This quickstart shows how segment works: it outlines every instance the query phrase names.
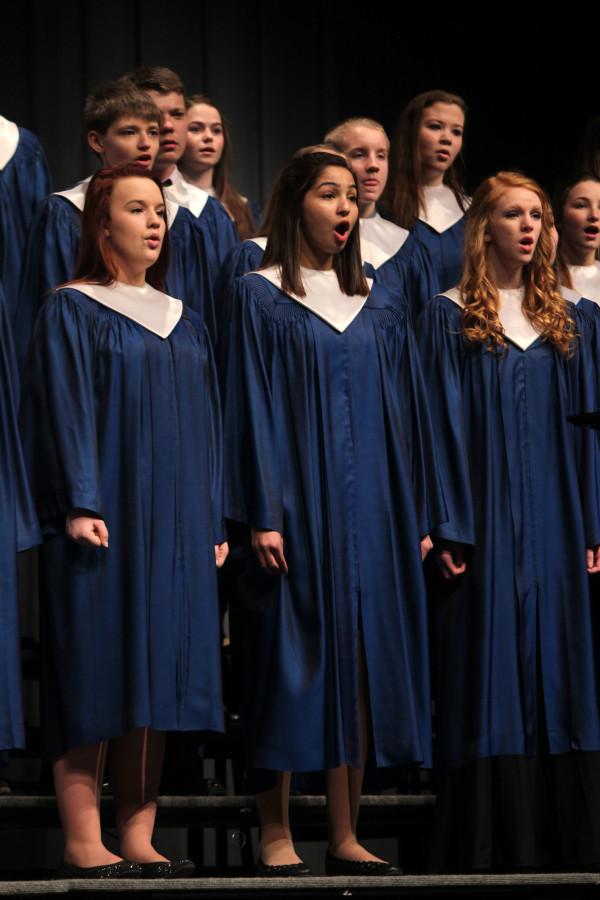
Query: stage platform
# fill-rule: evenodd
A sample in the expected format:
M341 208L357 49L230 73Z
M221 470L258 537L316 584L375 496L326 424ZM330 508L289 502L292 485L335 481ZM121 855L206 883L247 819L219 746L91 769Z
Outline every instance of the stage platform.
M73 897L105 897L111 893L118 898L128 894L137 899L155 897L164 900L169 897L212 898L280 898L338 898L359 897L365 898L398 897L407 900L436 900L466 898L517 898L565 900L586 896L600 896L600 875L585 873L552 874L465 876L413 876L346 878L310 877L291 879L231 878L196 878L162 881L144 879L100 880L0 881L0 896L51 896L68 894Z

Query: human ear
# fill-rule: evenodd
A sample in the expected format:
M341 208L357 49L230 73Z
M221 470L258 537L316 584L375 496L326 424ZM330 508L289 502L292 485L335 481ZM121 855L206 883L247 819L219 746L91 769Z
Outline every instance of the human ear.
M88 143L92 150L101 156L102 156L104 152L103 141L103 136L96 131L92 130L88 132L87 137Z

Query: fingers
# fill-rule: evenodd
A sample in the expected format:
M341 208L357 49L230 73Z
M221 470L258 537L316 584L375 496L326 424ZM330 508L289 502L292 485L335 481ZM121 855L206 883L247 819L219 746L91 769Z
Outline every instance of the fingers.
M101 547L108 548L108 530L103 520L88 516L73 516L69 515L66 520L65 529L68 538L81 545L86 546Z
M444 549L439 552L437 556L438 564L442 574L445 579L449 580L463 574L466 570L466 562L463 561L462 554L458 550L454 550L454 557L452 551L448 549Z
M252 534L252 547L262 568L271 574L289 573L283 550L283 538L278 532L270 531L258 531L253 529Z
M587 570L589 574L595 574L600 572L600 545L595 547L586 549L586 554Z
M422 538L420 543L421 549L421 555L423 561L433 547L433 543L429 535Z
M215 561L217 568L221 568L226 560L229 552L228 542L225 542L221 544L215 545Z
M95 534L99 540L101 546L108 548L109 535L107 527L103 520L94 520L94 528Z

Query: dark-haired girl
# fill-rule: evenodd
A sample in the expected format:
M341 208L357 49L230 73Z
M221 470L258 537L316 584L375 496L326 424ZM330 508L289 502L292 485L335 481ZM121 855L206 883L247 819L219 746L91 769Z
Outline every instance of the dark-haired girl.
M82 223L82 249L76 278L49 297L37 321L24 391L23 428L38 509L46 540L43 549L45 670L44 705L49 753L53 762L58 805L65 834L65 874L76 876L176 875L189 870L191 863L166 861L151 845L165 734L168 730L222 729L216 570L227 554L222 525L219 403L207 329L195 313L159 290L165 278L167 261L165 203L159 183L135 166L101 170L88 185ZM106 850L100 835L99 798L108 740L112 742L112 777L122 860Z
M236 226L240 239L244 240L254 235L260 211L257 205L251 203L236 190L230 180L231 142L226 124L219 110L207 96L196 94L186 99L187 115L187 144L184 154L179 163L179 168L188 182L214 196L222 203Z
M466 105L460 96L444 91L435 90L423 93L412 99L401 114L391 147L390 160L390 175L383 202L388 215L398 225L411 231L429 251L440 290L450 289L458 282L462 274L464 254L464 213L468 205L460 172L460 163L466 112Z
M429 548L428 530L444 517L418 360L405 311L396 309L385 290L364 278L359 250L357 184L349 165L340 155L314 151L293 160L281 173L271 200L271 227L261 269L238 280L239 291L232 313L226 389L228 516L251 527L254 558L244 581L248 747L253 767L278 773L276 784L257 796L262 829L260 870L269 875L307 872L294 851L287 816L289 771L326 770L330 832L327 871L332 874L383 874L392 869L361 847L355 835L369 730L377 765L429 764L430 728L426 613L421 558Z
M581 296L600 304L600 263L597 258L600 245L600 177L592 174L581 173L562 185L557 196L554 209L559 236L557 259L558 274L561 285L575 290Z

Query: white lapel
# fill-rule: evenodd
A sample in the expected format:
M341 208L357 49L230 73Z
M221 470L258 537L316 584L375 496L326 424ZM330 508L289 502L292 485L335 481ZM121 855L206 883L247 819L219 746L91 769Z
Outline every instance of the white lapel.
M86 283L74 283L71 287L107 307L130 319L163 339L169 336L181 318L183 309L182 302L155 289L148 284L139 287L118 282L114 282L109 286Z

